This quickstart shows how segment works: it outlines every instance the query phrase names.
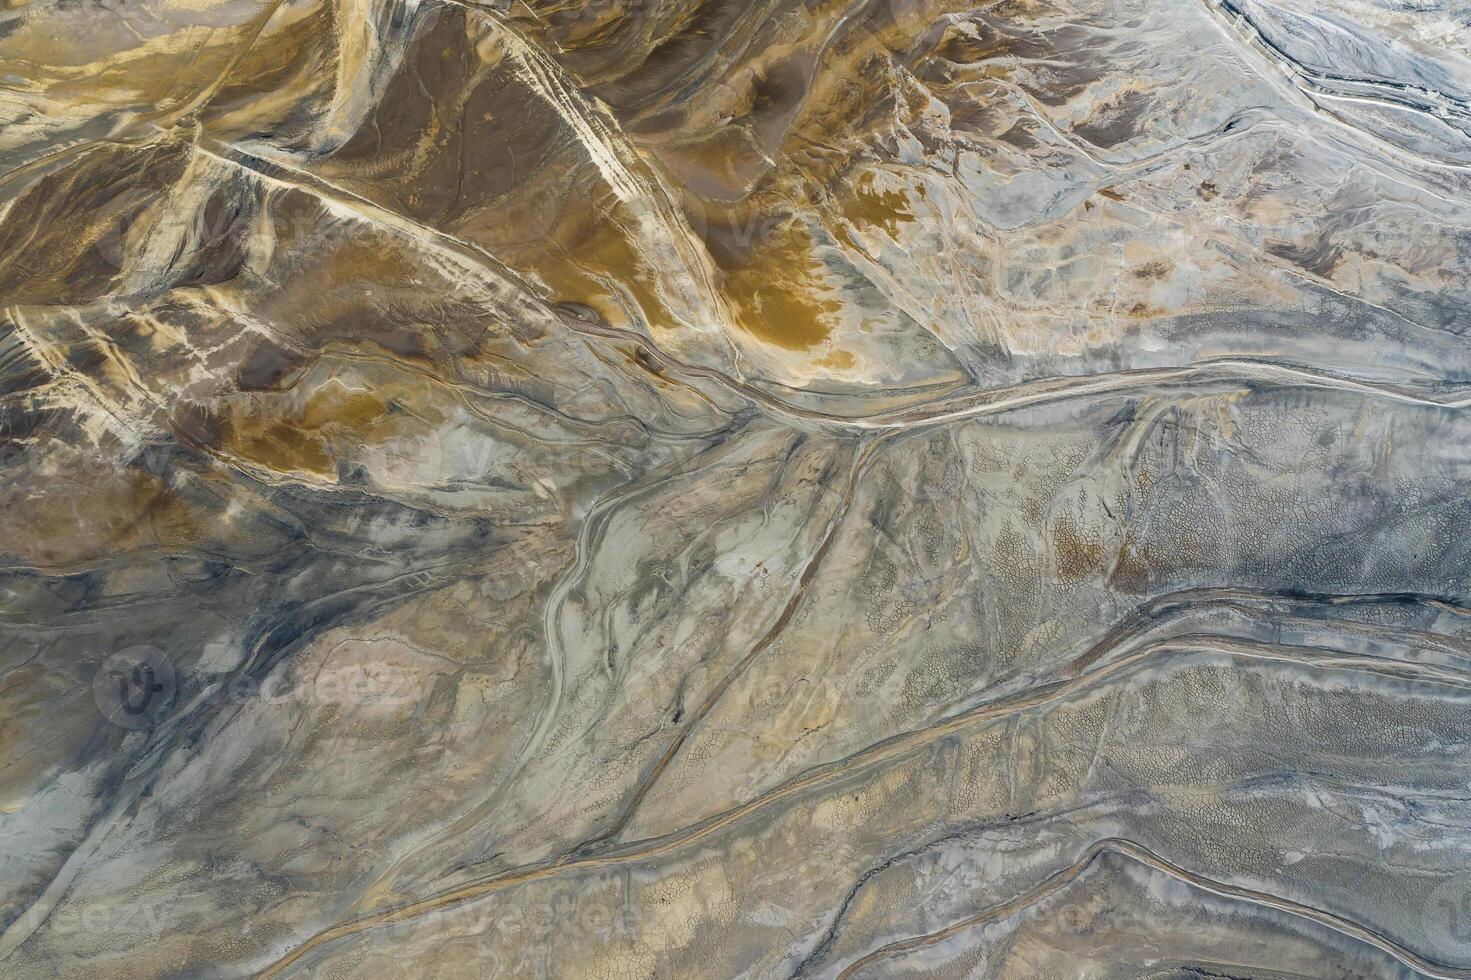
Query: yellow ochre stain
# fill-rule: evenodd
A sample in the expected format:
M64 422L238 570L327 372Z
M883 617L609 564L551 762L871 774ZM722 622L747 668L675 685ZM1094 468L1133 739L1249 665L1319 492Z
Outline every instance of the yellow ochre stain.
M395 426L382 427L390 417L388 392L376 393L353 389L334 381L319 387L296 409L272 416L243 412L230 418L221 441L222 448L255 464L279 472L299 471L330 477L336 473L335 458L330 439L334 433L345 436L351 444L375 443L392 436Z
M812 241L805 229L790 224L744 255L737 257L712 252L724 275L720 288L731 306L740 328L763 340L789 350L808 350L828 338L833 326L831 315L841 310L841 304L834 299L817 296L817 279L822 267L812 253Z
M856 184L853 194L844 201L843 210L846 217L856 225L867 225L881 228L891 237L897 237L900 225L913 222L915 217L909 206L909 199L903 191L898 189L882 190L876 189L873 174L865 174Z
M549 249L531 263L531 268L547 286L554 298L583 304L596 310L611 324L624 327L633 326L627 304L631 302L650 327L663 328L673 326L674 318L659 295L654 272L641 256L622 227L605 215L598 214L591 219L573 217L556 235L559 248Z

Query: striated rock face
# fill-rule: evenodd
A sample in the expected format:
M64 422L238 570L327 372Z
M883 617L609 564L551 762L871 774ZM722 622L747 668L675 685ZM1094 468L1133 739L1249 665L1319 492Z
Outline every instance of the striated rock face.
M1463 0L1068 0L9 0L0 13L0 969L4 977L894 977L1471 977L1471 17Z

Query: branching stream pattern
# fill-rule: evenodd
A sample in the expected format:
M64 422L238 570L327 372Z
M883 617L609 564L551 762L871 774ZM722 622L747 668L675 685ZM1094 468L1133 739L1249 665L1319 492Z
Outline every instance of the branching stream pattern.
M76 0L17 0L0 21L0 977L425 978L1471 978L1471 15L1455 0Z

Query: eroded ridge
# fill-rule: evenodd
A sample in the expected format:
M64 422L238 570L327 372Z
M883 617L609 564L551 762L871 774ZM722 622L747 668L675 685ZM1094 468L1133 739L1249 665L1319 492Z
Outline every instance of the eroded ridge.
M1471 977L1471 599L1468 594L1471 25L1453 2L1174 0L969 4L937 0L290 1L90 6L33 0L0 11L0 971L5 977Z

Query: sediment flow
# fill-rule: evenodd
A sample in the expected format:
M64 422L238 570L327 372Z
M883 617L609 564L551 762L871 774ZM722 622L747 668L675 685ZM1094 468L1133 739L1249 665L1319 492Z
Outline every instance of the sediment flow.
M1471 20L1449 0L1105 0L1079 3L796 0L290 0L140 4L19 0L0 11L0 969L5 977L1471 977Z

